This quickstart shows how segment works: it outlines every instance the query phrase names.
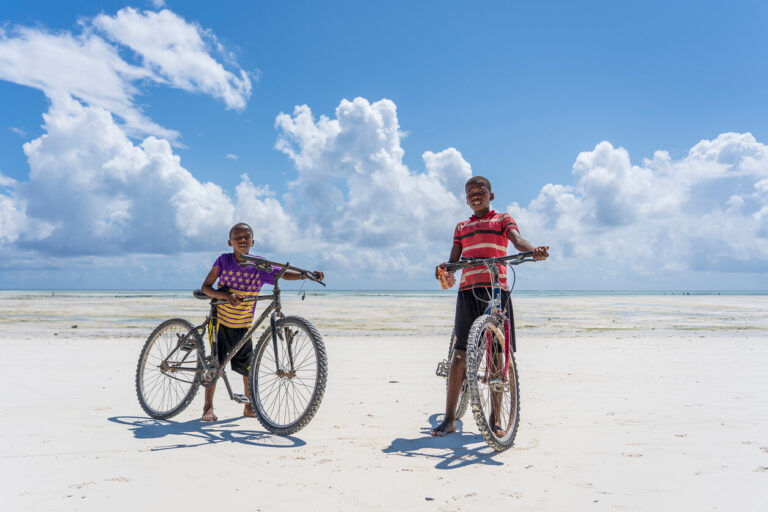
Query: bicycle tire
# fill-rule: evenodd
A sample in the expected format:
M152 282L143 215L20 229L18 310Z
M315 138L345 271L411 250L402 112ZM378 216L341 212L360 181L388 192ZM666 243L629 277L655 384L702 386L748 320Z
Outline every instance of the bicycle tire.
M291 435L305 427L311 420L317 411L322 400L327 379L328 366L326 352L321 335L308 320L296 316L287 316L276 321L278 355L275 358L272 331L269 326L262 335L254 350L249 371L249 383L251 400L254 411L261 424L271 433L283 436ZM291 367L287 352L288 332L292 340L295 375L280 375L277 366L278 361L282 370Z
M141 351L136 372L136 391L140 406L150 416L157 419L168 419L180 413L191 403L199 388L202 365L197 347L202 344L199 334L187 320L174 318L163 322L150 334ZM159 367L162 362L173 368L181 365L198 368L195 372L164 370ZM187 341L194 343L194 348L187 350L180 349L180 336L189 335Z
M477 426L488 445L498 452L506 450L513 445L519 423L520 410L519 382L514 353L510 351L509 365L505 383L498 380L504 372L503 365L503 351L504 341L503 330L496 326L497 318L491 315L481 315L472 325L468 338L467 376L473 413ZM499 437L490 424L489 420L493 410L492 396L501 401L498 411L500 419L496 422L505 434ZM492 391L491 385L502 386L504 391ZM493 379L488 379L489 374Z
M455 412L455 419L459 420L464 416L470 402L470 396L467 381L465 378L460 393L459 398ZM455 330L451 335L449 346L448 357L447 361L452 364L452 360L454 351L453 350L456 340ZM448 380L446 377L446 392L448 387Z

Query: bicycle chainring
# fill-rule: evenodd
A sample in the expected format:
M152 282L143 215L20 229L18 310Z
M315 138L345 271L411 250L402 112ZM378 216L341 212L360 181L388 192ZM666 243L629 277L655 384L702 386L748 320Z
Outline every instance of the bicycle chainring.
M220 365L217 359L210 355L205 357L205 366L201 375L201 380L200 384L204 387L209 387L215 383L219 376L220 372Z

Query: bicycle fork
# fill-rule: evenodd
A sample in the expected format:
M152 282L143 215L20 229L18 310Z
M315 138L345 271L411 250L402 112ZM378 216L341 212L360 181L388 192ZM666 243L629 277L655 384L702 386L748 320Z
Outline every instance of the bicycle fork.
M276 372L276 376L283 378L291 378L296 376L292 351L293 335L287 327L281 331L276 328L276 320L277 314L275 311L270 318L270 328L272 333L273 347L275 356ZM290 366L288 370L281 368L278 347L278 338L285 343L287 353Z

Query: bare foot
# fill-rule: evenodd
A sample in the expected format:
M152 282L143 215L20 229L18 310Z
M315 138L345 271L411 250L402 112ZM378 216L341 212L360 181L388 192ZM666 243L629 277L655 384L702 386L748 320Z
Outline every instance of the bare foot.
M456 432L455 422L451 422L449 423L445 420L436 427L429 432L431 436L441 437L446 435L452 433Z
M243 415L247 417L256 417L256 415L251 404L249 403L247 404L246 404L244 408Z
M212 405L204 408L203 417L202 415L201 421L210 422L219 420L218 419L216 415L215 415L213 410L213 406Z
M496 420L493 414L491 414L488 421L488 424L491 430L495 437L500 438L505 437L507 433L499 424Z

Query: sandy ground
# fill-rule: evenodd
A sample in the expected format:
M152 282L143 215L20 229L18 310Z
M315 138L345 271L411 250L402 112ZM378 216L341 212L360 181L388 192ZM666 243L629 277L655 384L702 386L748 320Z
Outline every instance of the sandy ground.
M206 305L185 301L186 312L177 304L127 311L137 301L21 298L0 296L2 414L0 418L0 509L5 510L214 510L481 510L491 506L531 510L768 510L768 331L763 316L768 309L768 297L700 297L534 298L518 300L519 348L517 356L522 388L522 419L514 448L498 455L487 447L468 413L460 433L439 439L428 437L427 429L438 422L444 403L444 380L433 375L437 361L445 355L448 333L427 325L411 312L411 327L402 312L418 308L420 299L371 298L348 304L353 317L374 326L369 331L346 329L328 302L291 303L325 331L330 368L328 384L320 410L308 427L287 439L268 434L255 419L241 417L242 407L228 400L223 387L216 394L217 423L201 423L202 391L188 409L168 422L146 418L135 397L134 376L138 354L155 315L200 318ZM438 313L437 324L451 316L449 298L427 305ZM399 319L389 332L386 317ZM113 322L121 314L131 322Z

